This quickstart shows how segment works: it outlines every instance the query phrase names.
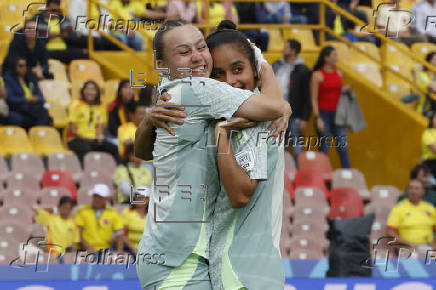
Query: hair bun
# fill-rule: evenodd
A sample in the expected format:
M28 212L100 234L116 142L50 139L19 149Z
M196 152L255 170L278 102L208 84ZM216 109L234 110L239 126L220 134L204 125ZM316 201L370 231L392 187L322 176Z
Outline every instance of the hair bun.
M236 25L233 21L229 20L222 20L219 24L217 28L217 30L231 29L236 30Z

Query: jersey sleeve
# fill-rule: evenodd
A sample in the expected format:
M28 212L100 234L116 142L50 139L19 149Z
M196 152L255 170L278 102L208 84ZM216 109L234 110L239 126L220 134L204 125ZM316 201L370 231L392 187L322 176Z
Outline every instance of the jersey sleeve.
M79 210L76 215L75 220L74 220L76 225L78 226L76 227L83 227L85 224L84 218L82 212Z
M74 104L74 101L73 104L70 105L68 112L68 119L70 123L77 123L78 119L78 115L80 111L79 110L78 106Z
M390 213L387 222L387 227L398 229L400 225L401 219L399 210L397 206L393 208Z
M37 215L35 217L35 221L45 226L48 226L49 221L50 217L50 213L43 209L38 209Z
M241 167L245 170L251 179L267 179L267 149L268 151L266 140L261 136L265 135L265 139L268 132L264 126L256 126L258 127L243 130L238 133L232 140L232 142L241 142L241 144L238 151L235 155L236 160Z
M197 78L192 78L192 83L191 87L199 100L201 104L200 105L208 106L208 113L211 118L218 119L224 118L229 120L242 104L247 99L254 94L252 91L235 88L224 82L220 82L212 79L195 77Z

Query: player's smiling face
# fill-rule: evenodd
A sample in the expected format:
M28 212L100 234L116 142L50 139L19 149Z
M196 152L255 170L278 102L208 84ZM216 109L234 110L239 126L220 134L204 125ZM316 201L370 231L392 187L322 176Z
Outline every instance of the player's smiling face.
M178 78L188 76L190 72L179 72L177 68L188 68L192 69L192 76L209 77L212 67L212 58L203 36L197 28L191 25L186 25L184 26L176 27L167 32L164 36L165 49L164 51L165 59L158 62L159 67L168 67L172 78Z
M250 90L254 89L256 85L255 78L255 72L254 68L251 64L248 56L242 52L238 45L234 44L223 44L214 48L212 52L212 57L214 66L212 70L211 77L219 81L226 82L233 87Z

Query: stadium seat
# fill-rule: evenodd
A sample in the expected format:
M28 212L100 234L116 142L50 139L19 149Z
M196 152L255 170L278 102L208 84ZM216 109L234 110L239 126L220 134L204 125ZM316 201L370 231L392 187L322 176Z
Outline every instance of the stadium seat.
M296 171L296 168L294 158L289 152L290 151L285 151L285 174L288 174L290 179L293 180L294 180Z
M43 161L40 156L33 153L18 153L11 156L11 172L20 172L29 174L34 176L40 181L45 170L44 166Z
M303 221L307 220L318 221L321 223L325 223L330 210L329 206L326 203L325 205L321 205L303 206L298 205L293 208L293 222L296 223L300 223Z
M280 29L268 29L268 33L270 38L268 44L268 51L273 52L282 52L284 47L284 41Z
M47 228L41 224L36 222L32 224L32 228L30 236L31 235L33 237L44 237L46 236L46 232Z
M412 59L406 54L402 52L396 47L394 45L388 44L387 47L386 57L384 61L387 65L391 67L391 69L399 73L408 79L413 82L412 71L415 65ZM388 83L394 82L398 82L398 80L402 81L398 77L391 73L390 72L391 77L384 81L390 82ZM405 49L411 51L405 44L401 43L395 43L399 46ZM381 49L385 49L383 46Z
M15 189L28 190L36 194L40 191L40 186L38 178L33 174L26 173L22 172L11 172L11 173L7 181L7 189Z
M366 200L370 200L370 193L367 187L365 179L363 175L359 170L355 169L336 169L333 175L332 184L332 189L340 187L351 187L357 189L362 199Z
M302 48L301 46L301 51L304 52L310 50L319 50L318 46L316 45L312 30L308 29L305 29L294 28L290 29L286 29L283 31L284 35L284 40L295 39L300 41Z
M324 206L325 204L327 207L327 201L324 193L322 190L315 187L307 187L299 186L295 191L295 206L307 206L320 205Z
M108 175L103 172L95 171L96 170L93 170L89 171L84 171L81 181L80 186L82 188L91 188L96 184L104 184L108 185L112 190L113 188L112 175Z
M320 152L312 151L306 151L299 155L297 161L299 170L307 170L316 171L322 174L323 178L327 181L331 180L333 171L331 166L329 157L325 154Z
M327 200L328 198L329 200L329 192L324 181L324 179L321 173L317 171L309 170L298 170L295 176L294 185L296 190L300 187L314 187L320 189L324 194Z
M65 196L71 196L70 190L67 189L62 187L46 187L41 190L40 195L40 203L46 206L56 207L58 205L60 197Z
M84 83L83 81L79 81L73 80L71 84L71 94L72 100L77 100L81 99L81 93L80 93Z
M5 160L4 159L1 155L0 157L0 191L4 186L4 184L8 178L10 174L10 172Z
M103 152L94 151L86 154L84 158L84 171L97 171L106 173L107 175L112 176L115 171L117 166L115 161L113 157L109 153Z
M377 60L380 61L381 57L378 49L375 44L367 42L356 42L355 45L356 46L362 51L363 51L372 56ZM363 54L358 52L353 49L351 49L351 50L356 57L357 59L350 60L354 63L368 63L372 64L375 63L374 61Z
M351 64L349 63L350 59L352 59L350 51L350 48L344 43L336 41L327 41L326 43L325 41L325 46L332 46L336 49L338 56L339 63L340 62L344 64L347 65Z
M18 257L18 252L19 242L21 241L17 241L13 239L6 239L8 238L0 236L0 265L9 265L12 261Z
M30 141L36 153L40 155L47 156L53 153L67 152L68 150L64 148L61 139L60 135L58 131L52 127L47 127L41 126L39 127L34 127L30 129L29 134Z
M367 27L362 31L369 32L370 32L374 30L375 26L375 15L373 15L373 10L371 7L365 6L358 6L357 9L365 12L368 22L369 22Z
M119 80L115 79L113 79L105 82L102 96L101 100L102 104L106 107L116 99L117 95Z
M19 206L13 205L15 206L7 207L1 207L0 210L0 222L9 223L16 222L19 224L24 226L29 231L32 224L33 214L31 207L25 206Z
M58 60L53 59L49 59L49 70L54 76L54 80L62 82L69 82L66 69L64 64Z
M401 102L401 98L411 93L411 89L410 85L406 83L403 81L404 82L392 83L387 83L386 88L387 86L388 93L391 97ZM406 104L404 105L409 105L407 104Z
M68 90L70 85L68 82L55 80L42 80L38 82L43 95L45 100L49 103L57 103L67 108L71 102L71 98L70 94Z
M3 206L6 207L10 207L17 206L21 207L25 206L30 207L37 204L38 194L34 192L24 189L17 189L11 188L7 190L6 190L3 195Z
M298 247L296 248L292 248L291 251L290 255L290 259L302 260L306 260L308 259L313 260L317 260L325 258L325 254L320 250L309 250L304 247Z
M104 83L104 79L100 67L95 61L91 60L72 60L69 66L69 71L70 79L76 81L80 81L85 82L89 80L93 80L97 82L101 88Z
M327 223L321 223L317 220L314 221L310 220L301 220L293 223L292 232L292 236L304 236L308 237L310 236L314 236L317 238L323 237L326 232L328 231L329 227Z
M339 187L331 190L330 193L330 210L329 219L342 218L351 218L360 216L364 214L364 205L362 200L358 192L355 188L347 187Z
M415 56L419 57L424 60L425 60L426 55L431 52L436 52L436 44L432 43L413 43L411 46L411 50Z
M68 172L72 175L73 180L77 183L80 181L82 175L82 171L79 160L75 154L66 152L67 153L53 153L48 156L48 170L52 171L56 170Z
M290 177L290 174L287 174L285 171L284 180L284 192L286 192L291 199L292 200L294 200L294 187L293 182Z
M351 63L350 67L357 72L358 72L359 75L364 77L377 87L381 88L383 84L382 76L380 71L378 65L374 63Z
M371 202L365 206L365 214L374 213L375 213L376 216L376 220L379 221L386 223L389 215L392 208L392 206L388 205L382 203L382 204L373 203Z
M1 20L0 23L0 38L2 42L3 43L8 45L4 47L8 48L9 46L9 44L13 37L13 33L10 30L10 25L6 23L1 23ZM7 53L7 49L6 52L5 57ZM4 59L2 58L1 60L3 61Z
M56 128L66 128L68 124L69 121L67 113L67 109L63 106L59 104L55 103L45 103L45 105L44 105L48 110L49 114L53 119L53 126Z
M371 203L378 204L376 205L384 204L393 207L397 202L399 195L400 197L400 193L399 189L393 186L385 185L387 186L376 186L372 187L371 194Z
M307 236L302 236L294 235L290 240L291 245L291 249L305 248L306 249L311 251L316 250L320 250L324 252L328 249L329 243L329 242L326 238L320 237L314 239Z
M73 180L71 174L68 172L67 172L55 170L51 171L46 171L43 176L42 181L42 187L43 189L47 187L61 187L67 189L70 193L73 199L76 200L77 196L77 189L76 185Z
M0 154L4 156L12 155L18 153L32 153L34 152L27 135L25 130L23 128L11 126L0 127Z

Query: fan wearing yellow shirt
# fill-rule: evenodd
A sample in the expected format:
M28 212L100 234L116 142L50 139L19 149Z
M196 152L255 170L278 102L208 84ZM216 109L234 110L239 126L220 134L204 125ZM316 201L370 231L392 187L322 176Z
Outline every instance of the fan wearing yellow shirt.
M74 251L76 248L76 244L80 241L77 227L71 215L74 203L72 198L69 196L62 196L59 201L58 208L59 213L57 214L51 213L44 209L40 208L33 208L36 213L34 220L47 228L46 235L46 240L48 245L46 250L57 255L58 256L68 251ZM60 256L60 261L62 261L62 256Z
M422 156L423 163L429 167L433 176L436 176L436 115L434 112L429 120L428 128L424 130L421 140Z
M421 199L425 192L424 184L419 179L413 179L409 182L408 191L408 198L401 201L392 209L389 215L387 223L387 234L396 238L397 243L405 244L417 249L423 246L434 247L434 243L433 236L436 231L436 211L433 205Z
M118 189L118 203L125 203L130 201L131 188L141 186L147 186L151 185L153 177L151 172L146 167L142 166L143 161L134 155L134 144L130 144L125 147L125 152L122 164L118 166L114 174L114 178L113 179Z
M125 247L127 247L127 250L137 255L137 248L143 232L145 225L146 218L148 211L149 198L150 194L150 189L147 187L138 187L136 191L136 195L133 199L134 203L131 204L131 208L127 208L122 211L121 216L123 220L125 233Z
M146 106L140 104L139 102L131 101L125 105L125 109L126 109L129 122L127 122L119 126L117 134L119 143L118 148L120 156L124 156L124 150L125 146L135 143L134 142L136 130L139 125L144 118L146 114Z
M69 108L69 136L68 147L77 154L80 160L83 161L84 156L91 151L102 151L110 153L117 160L119 159L117 146L110 143L105 140L104 131L104 127L107 122L107 110L101 105L100 98L100 90L97 83L94 81L90 80L85 82L81 90L81 100L73 102L72 103Z
M94 253L101 250L110 249L112 246L114 237L117 252L122 252L123 248L123 224L121 218L115 209L107 205L107 200L111 195L109 187L104 184L96 184L92 190L92 204L81 206L77 211L75 221L79 229L81 246L89 253Z

